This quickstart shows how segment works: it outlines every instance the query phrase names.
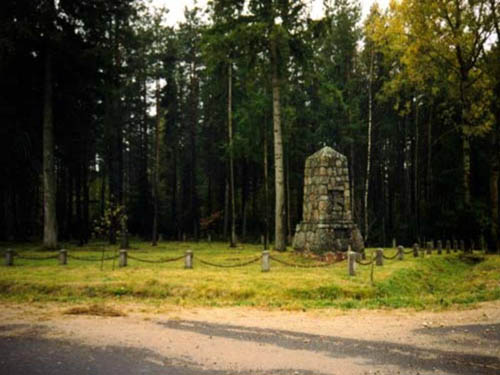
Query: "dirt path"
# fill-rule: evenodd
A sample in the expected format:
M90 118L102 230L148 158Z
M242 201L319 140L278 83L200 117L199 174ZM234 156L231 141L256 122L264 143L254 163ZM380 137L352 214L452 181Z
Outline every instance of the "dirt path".
M108 375L147 374L365 374L500 374L500 302L482 304L478 309L450 312L364 311L343 312L328 310L303 313L293 312L270 312L238 308L230 309L198 309L188 310L173 308L167 311L149 312L140 306L122 305L118 307L128 314L124 317L109 318L81 315L66 315L60 306L7 305L0 308L0 362L0 374L104 374Z

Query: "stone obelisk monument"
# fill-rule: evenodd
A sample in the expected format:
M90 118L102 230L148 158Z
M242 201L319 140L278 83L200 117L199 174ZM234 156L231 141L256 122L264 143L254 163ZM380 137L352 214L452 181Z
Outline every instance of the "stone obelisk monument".
M303 221L297 225L293 245L294 249L300 251L310 251L319 254L330 251L345 251L350 244L354 251L364 251L363 241L359 231L352 219L349 175L347 158L330 147L325 147L307 158L305 165L303 210Z

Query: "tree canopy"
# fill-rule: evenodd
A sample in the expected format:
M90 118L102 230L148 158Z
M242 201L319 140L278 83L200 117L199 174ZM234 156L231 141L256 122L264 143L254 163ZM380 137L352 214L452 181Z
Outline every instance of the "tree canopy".
M209 1L206 10L197 6L185 10L185 20L172 27L163 22L167 9L155 9L145 0L90 1L8 0L0 3L0 175L0 241L44 238L47 247L56 247L58 241L77 241L82 245L94 237L105 237L113 243L130 235L151 239L216 238L247 241L274 240L276 249L284 249L302 215L304 159L325 144L348 156L354 219L371 245L388 244L393 237L403 243L453 237L485 238L491 250L499 250L500 103L500 2L493 0L394 0L386 10L374 5L363 21L358 0L327 0L321 18L312 20L307 1L269 0Z

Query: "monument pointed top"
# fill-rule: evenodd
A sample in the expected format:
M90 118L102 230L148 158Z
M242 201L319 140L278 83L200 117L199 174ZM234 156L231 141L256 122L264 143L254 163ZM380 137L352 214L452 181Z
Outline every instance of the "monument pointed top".
M332 148L328 146L325 146L308 158L309 159L321 159L325 157L329 157L342 159L346 159L346 156L345 156Z

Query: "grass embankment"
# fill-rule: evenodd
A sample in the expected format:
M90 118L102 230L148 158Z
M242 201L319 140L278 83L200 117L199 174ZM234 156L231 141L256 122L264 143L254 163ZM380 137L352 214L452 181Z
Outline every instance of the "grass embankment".
M102 271L100 262L90 262L68 259L68 265L59 267L57 259L32 261L16 258L14 267L0 266L0 299L19 302L50 301L70 302L137 301L185 306L254 306L267 308L300 309L330 307L345 308L444 308L490 300L500 299L500 256L479 256L474 260L458 254L427 256L421 259L406 254L404 261L385 261L384 267L374 267L374 285L370 280L371 267L358 267L356 277L348 277L346 261L324 268L307 269L287 267L271 261L271 272L261 273L260 262L241 268L216 268L202 264L196 259L225 264L242 263L259 255L262 247L246 244L232 250L224 243L173 243L161 243L156 249L145 243L132 243L131 255L147 259L173 258L181 255L189 248L195 253L194 270L184 270L184 260L160 264L140 263L130 258L128 268L117 268L117 261L104 261ZM99 258L104 247L106 257L115 254L116 250L109 246L93 244L83 248L65 246L71 255ZM288 251L284 253L272 253L275 257L294 263L311 264L315 262ZM11 247L25 256L47 256L33 245L25 244ZM386 253L390 256L396 251L389 248Z

